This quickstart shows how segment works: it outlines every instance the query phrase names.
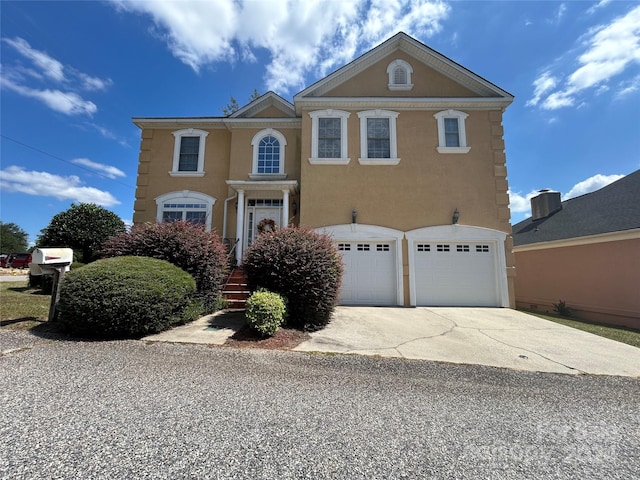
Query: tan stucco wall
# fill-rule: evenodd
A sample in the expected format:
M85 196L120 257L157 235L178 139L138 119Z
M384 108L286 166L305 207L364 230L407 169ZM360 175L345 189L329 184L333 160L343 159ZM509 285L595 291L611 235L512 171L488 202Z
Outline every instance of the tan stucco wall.
M640 328L640 239L633 239L585 245L516 252L516 304L520 308L553 313L553 304L563 300L570 308L574 309L576 317L592 321L622 325Z

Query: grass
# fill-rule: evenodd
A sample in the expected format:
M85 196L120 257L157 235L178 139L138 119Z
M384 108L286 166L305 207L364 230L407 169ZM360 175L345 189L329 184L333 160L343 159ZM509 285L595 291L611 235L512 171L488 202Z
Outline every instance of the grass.
M24 281L19 282L0 282L0 327L27 329L38 325L47 320L51 296L43 293L38 289L28 287Z
M563 317L542 314L530 311L526 311L526 313L557 323L584 331L607 338L630 345L635 347L640 348L640 331L624 327L616 327L607 325L584 322Z

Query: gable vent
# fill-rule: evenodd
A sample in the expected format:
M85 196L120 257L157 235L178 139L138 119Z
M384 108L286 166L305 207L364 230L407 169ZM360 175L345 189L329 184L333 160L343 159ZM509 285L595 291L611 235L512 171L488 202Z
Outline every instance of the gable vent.
M562 209L561 197L560 193L547 190L541 190L539 195L531 199L532 220L537 220L545 218Z

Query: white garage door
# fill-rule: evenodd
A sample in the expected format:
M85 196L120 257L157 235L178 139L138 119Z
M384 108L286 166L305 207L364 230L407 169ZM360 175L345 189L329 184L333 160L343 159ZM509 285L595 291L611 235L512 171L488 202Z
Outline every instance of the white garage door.
M388 242L341 241L336 244L343 258L345 269L340 299L340 303L344 305L395 305L397 301L396 282L396 253L395 242Z
M436 242L415 242L413 246L414 250L416 301L417 306L499 306L498 300L496 251L494 243L471 242L464 243L440 241Z

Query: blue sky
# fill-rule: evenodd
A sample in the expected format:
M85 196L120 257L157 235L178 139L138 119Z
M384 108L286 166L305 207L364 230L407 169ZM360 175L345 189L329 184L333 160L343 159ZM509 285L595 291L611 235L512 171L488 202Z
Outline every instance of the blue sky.
M634 1L556 1L446 2L429 0L323 1L220 0L214 1L117 1L1 1L1 107L0 221L16 223L28 233L31 243L55 214L68 209L73 202L94 202L113 211L129 224L132 218L140 131L130 122L132 117L171 116L220 116L231 95L244 105L255 88L261 93L272 90L290 100L296 92L402 30L516 96L504 117L506 149L513 224L529 215L529 197L543 187L561 191L565 199L592 191L640 168L640 4Z

